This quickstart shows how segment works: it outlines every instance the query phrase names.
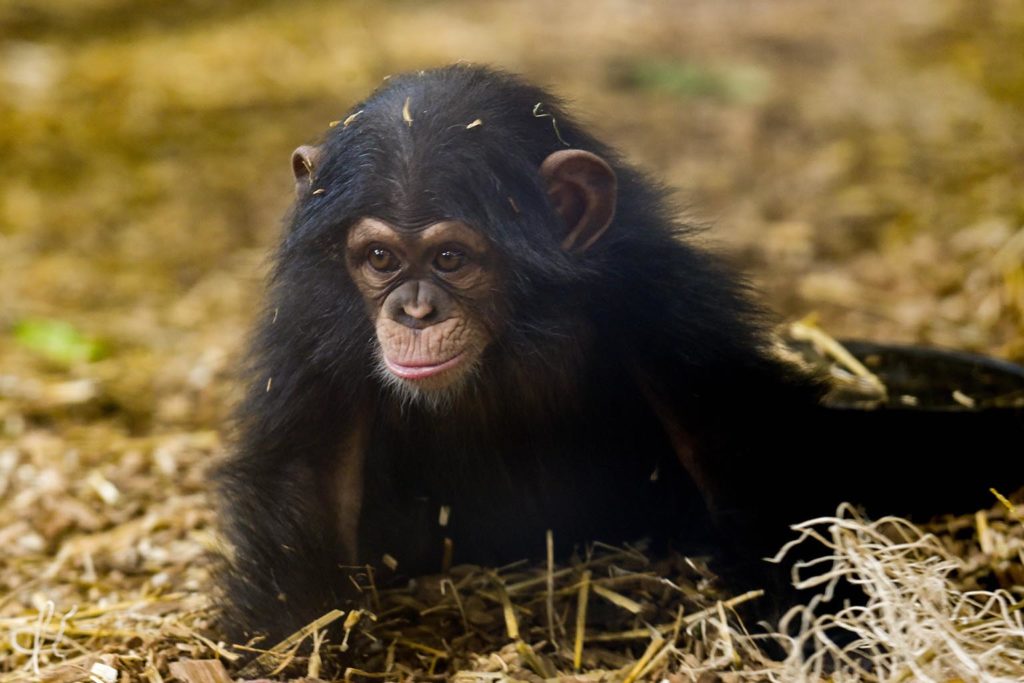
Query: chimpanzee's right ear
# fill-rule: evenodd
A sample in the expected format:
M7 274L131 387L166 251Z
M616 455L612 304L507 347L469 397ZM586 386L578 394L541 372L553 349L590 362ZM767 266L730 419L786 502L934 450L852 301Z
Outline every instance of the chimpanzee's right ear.
M309 190L314 180L316 168L322 152L319 147L304 145L297 148L292 155L292 168L295 180L295 191L298 198L303 197Z

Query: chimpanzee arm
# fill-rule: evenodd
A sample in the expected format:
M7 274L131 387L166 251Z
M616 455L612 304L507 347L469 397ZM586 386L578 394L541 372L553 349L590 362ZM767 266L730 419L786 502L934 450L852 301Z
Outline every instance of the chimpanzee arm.
M230 638L239 643L259 634L266 636L263 646L270 646L334 607L344 607L358 597L347 568L357 562L357 532L362 500L363 422L355 421L333 449L311 441L297 441L289 453L259 453L240 451L219 468L217 490L222 517L222 528L230 547L223 573L224 628Z
M313 457L299 445L288 460L263 463L239 454L223 466L218 474L224 532L231 547L223 583L225 595L225 630L238 643L257 635L266 635L265 647L273 644L331 609L349 607L359 596L349 576L358 560L358 529L363 497L362 472L366 430L365 411L334 450L334 458Z

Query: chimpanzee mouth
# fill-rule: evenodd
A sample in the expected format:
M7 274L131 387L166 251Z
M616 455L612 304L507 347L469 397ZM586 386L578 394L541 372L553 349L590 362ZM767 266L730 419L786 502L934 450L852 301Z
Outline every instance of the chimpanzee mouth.
M459 365L467 354L463 351L450 358L439 363L432 363L428 361L419 361L403 363L399 363L383 356L384 363L388 370L397 377L404 380L415 381L422 380L436 376Z
M439 363L414 364L394 362L381 353L377 367L376 374L382 384L398 401L405 408L416 406L440 413L448 412L458 402L479 372L478 355L471 349L465 349L449 359Z

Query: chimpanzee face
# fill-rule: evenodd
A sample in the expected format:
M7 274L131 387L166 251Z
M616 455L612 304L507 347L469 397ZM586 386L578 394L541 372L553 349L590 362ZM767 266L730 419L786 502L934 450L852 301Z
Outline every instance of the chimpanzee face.
M463 384L473 374L483 351L495 335L495 309L500 308L498 278L493 268L493 255L486 239L471 227L457 221L439 221L417 230L401 230L380 219L367 217L359 220L349 229L346 251L348 271L362 293L375 328L378 346L379 376L410 395L446 393Z

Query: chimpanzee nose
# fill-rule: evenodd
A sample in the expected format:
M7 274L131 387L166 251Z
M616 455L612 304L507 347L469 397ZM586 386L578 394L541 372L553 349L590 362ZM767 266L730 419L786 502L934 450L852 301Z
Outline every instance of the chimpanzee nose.
M412 318L426 322L433 313L435 309L429 301L421 300L415 300L404 303L402 309L405 314Z
M411 329L422 329L442 321L448 317L446 313L449 308L446 303L443 291L430 282L412 281L403 284L390 294L384 304L385 315Z

